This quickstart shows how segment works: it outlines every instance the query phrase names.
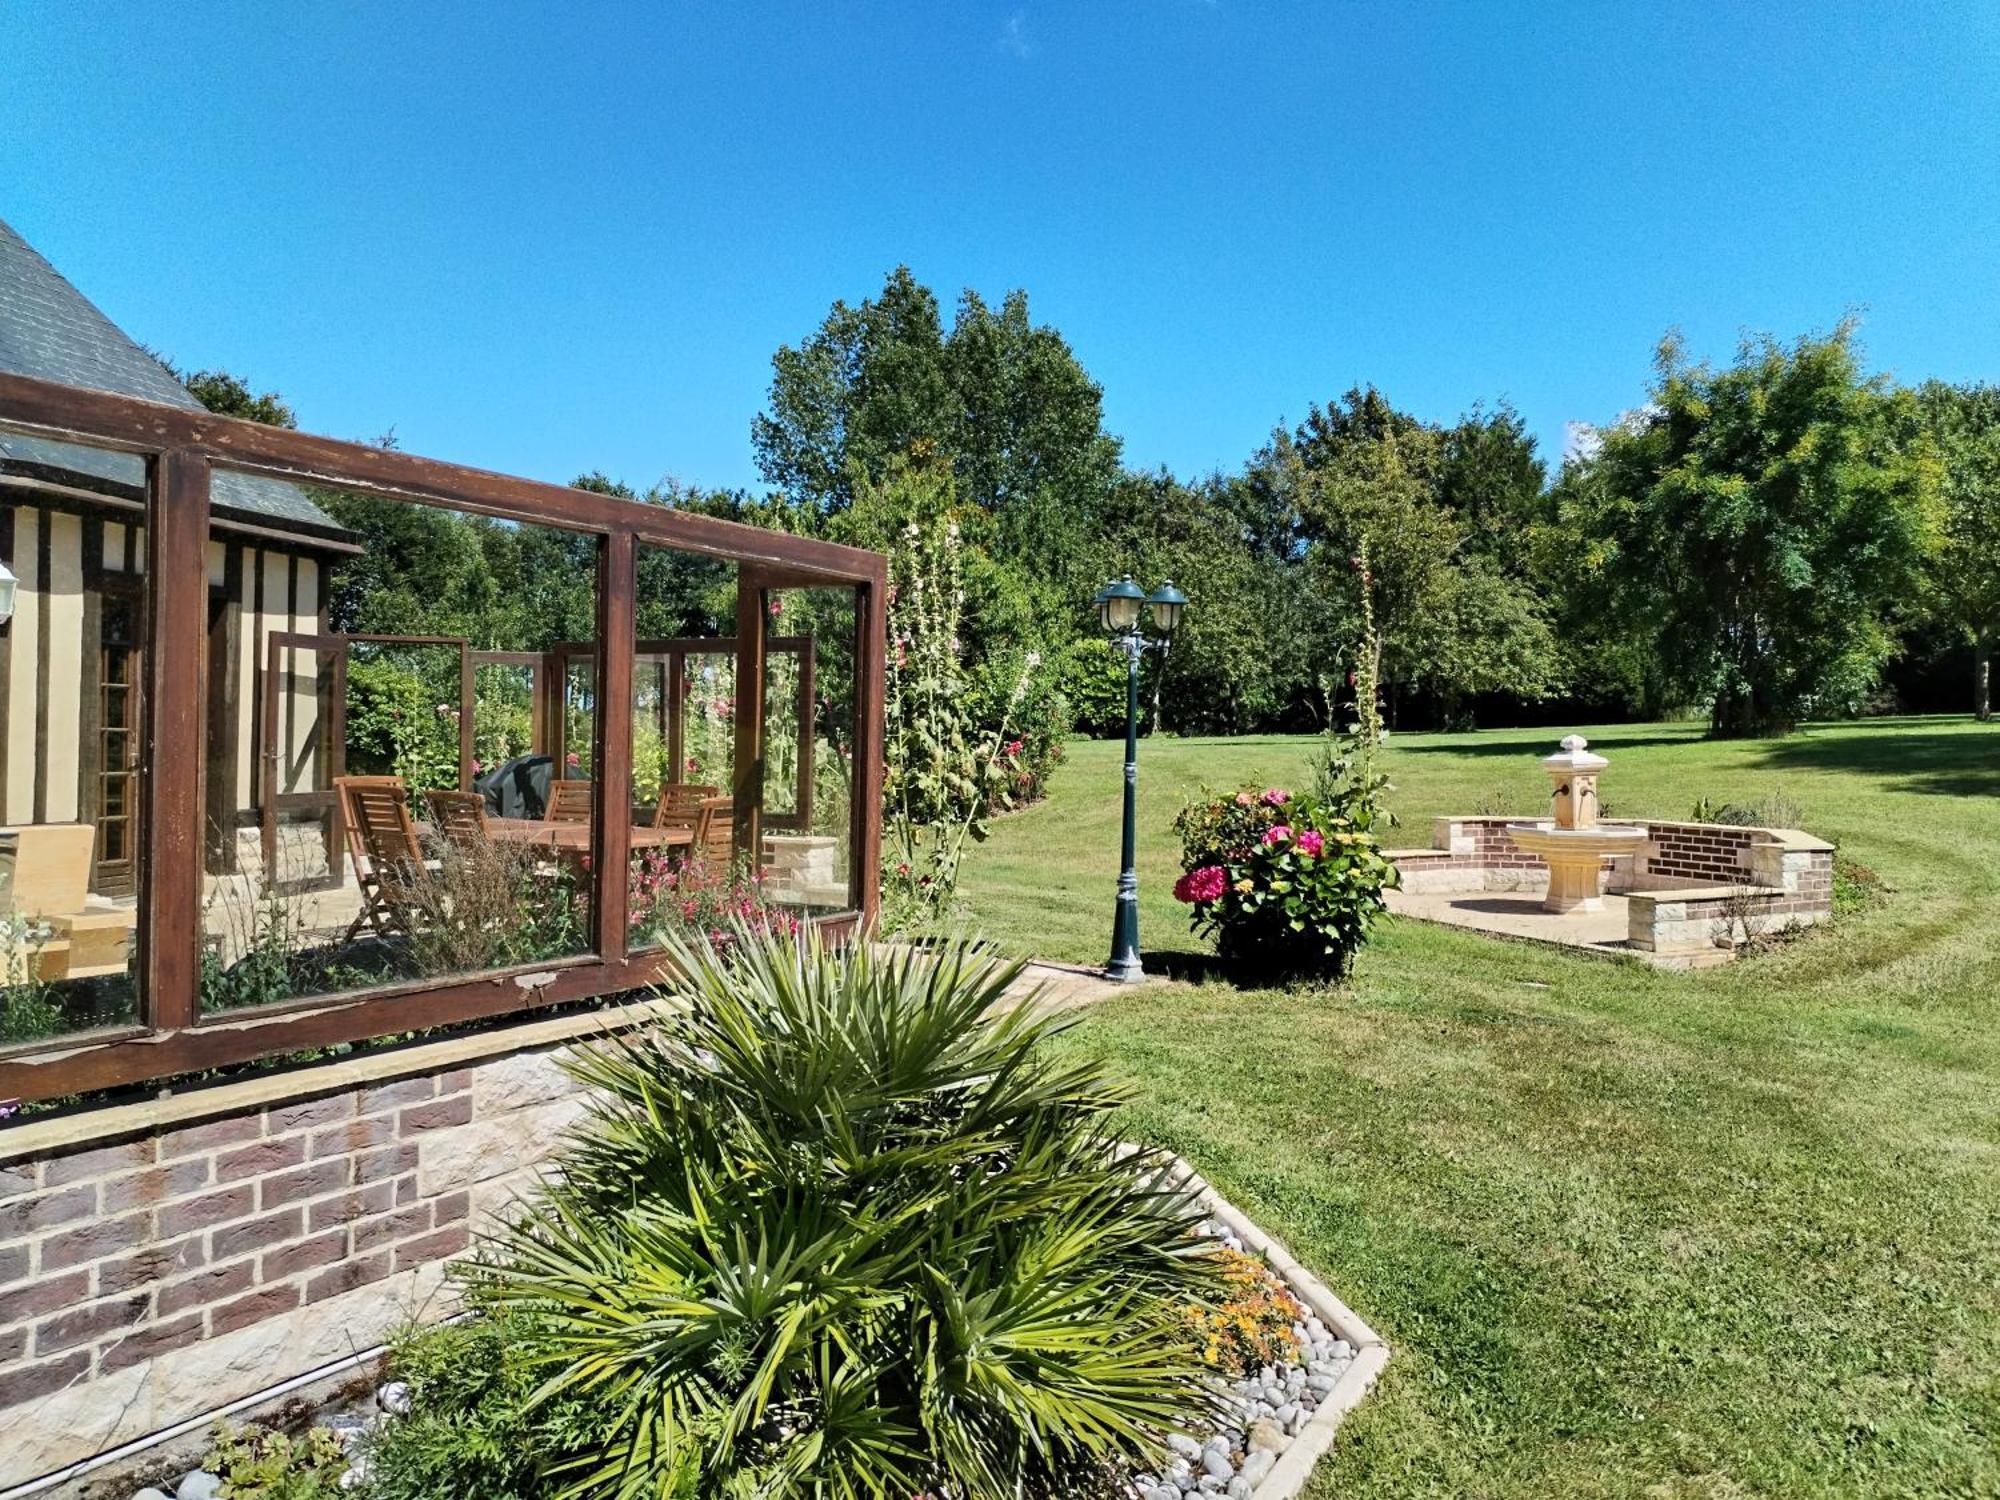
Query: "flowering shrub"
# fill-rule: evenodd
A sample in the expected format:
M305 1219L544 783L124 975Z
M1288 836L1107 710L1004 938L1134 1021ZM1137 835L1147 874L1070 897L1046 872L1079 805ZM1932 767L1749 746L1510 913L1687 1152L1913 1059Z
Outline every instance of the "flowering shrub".
M633 859L629 891L629 925L635 939L655 945L668 933L705 938L715 944L725 943L733 924L741 923L756 931L789 936L798 930L799 920L794 912L765 901L762 871L740 867L720 874L702 860L675 863L663 851L644 851Z
M1273 787L1207 797L1184 808L1174 824L1183 844L1183 875L1174 887L1175 899L1191 904L1194 931L1214 938L1219 954L1251 973L1272 976L1343 977L1397 875L1373 835L1316 798Z
M989 815L1015 807L1030 792L1036 794L1067 721L1063 711L1040 693L1042 655L1034 650L975 675L964 664L964 547L958 523L946 512L926 526L913 519L902 528L890 557L891 583L887 593L890 650L886 670L883 889L886 926L918 928L935 924L955 902L961 858L968 843L985 840ZM1050 703L1036 729L1023 728L1020 711L1031 701ZM1049 744L1038 771L1031 743Z
M1184 1315L1205 1365L1232 1376L1296 1357L1291 1326L1307 1316L1304 1307L1265 1265L1242 1252L1223 1248L1215 1252L1224 1286L1223 1295L1189 1306Z

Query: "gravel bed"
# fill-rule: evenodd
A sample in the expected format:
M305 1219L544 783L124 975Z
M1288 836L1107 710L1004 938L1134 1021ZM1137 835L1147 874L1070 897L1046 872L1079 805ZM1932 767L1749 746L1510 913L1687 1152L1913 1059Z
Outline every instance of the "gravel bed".
M1212 1381L1223 1408L1214 1424L1168 1435L1170 1460L1162 1473L1136 1473L1130 1491L1141 1500L1180 1500L1186 1495L1219 1494L1234 1500L1248 1500L1354 1360L1356 1350L1309 1311L1290 1328L1296 1354L1289 1360L1267 1365L1238 1379L1215 1376ZM1200 1230L1234 1251L1244 1251L1242 1241L1220 1220L1209 1220Z

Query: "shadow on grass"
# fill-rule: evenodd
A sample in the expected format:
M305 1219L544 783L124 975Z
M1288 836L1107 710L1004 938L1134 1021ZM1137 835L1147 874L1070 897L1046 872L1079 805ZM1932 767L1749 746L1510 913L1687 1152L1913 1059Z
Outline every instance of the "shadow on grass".
M1217 980L1235 983L1234 969L1213 953L1173 950L1148 949L1143 956L1148 974L1180 982L1199 984Z
M2000 796L2000 725L1968 729L1963 719L1957 732L1912 730L1907 719L1875 731L1850 729L1835 735L1809 731L1762 744L1764 761L1776 769L1845 772L1878 779L1890 790L1948 796Z

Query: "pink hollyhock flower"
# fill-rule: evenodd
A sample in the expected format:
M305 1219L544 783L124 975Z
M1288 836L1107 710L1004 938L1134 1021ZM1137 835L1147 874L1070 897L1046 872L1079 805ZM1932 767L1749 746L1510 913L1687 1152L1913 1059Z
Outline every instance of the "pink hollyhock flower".
M1253 795L1247 791L1243 791L1238 793L1234 799L1237 805L1246 807L1252 805L1254 801Z
M1275 807L1288 802L1291 798L1291 794L1288 789L1272 787L1266 789L1262 796L1262 800L1266 805Z
M1010 757L1018 757L1023 751L1023 741L1017 738L1007 743L1003 752Z
M1322 854L1324 845L1322 836L1318 831L1309 829L1298 834L1296 841L1297 852L1309 857L1317 857Z
M1265 832L1262 841L1265 846L1269 847L1291 840L1293 836L1293 830L1286 824L1277 824Z
M1227 889L1227 873L1222 866L1209 865L1200 867L1183 875L1175 884L1173 892L1174 899L1187 903L1204 903L1219 899Z
M566 754L565 759L565 763L570 767L578 767L580 764L580 756L579 752L571 751Z

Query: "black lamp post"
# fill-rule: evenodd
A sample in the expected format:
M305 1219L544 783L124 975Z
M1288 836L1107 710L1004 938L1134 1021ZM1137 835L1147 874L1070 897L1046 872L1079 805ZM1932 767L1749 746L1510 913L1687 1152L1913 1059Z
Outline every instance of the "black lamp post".
M1108 977L1121 982L1137 982L1145 978L1139 947L1136 860L1136 804L1139 662L1146 649L1163 649L1178 625L1188 600L1169 580L1148 595L1127 575L1101 589L1095 599L1101 622L1115 648L1127 656L1128 680L1121 869L1118 882ZM1158 639L1149 639L1140 626L1142 606L1150 607Z

